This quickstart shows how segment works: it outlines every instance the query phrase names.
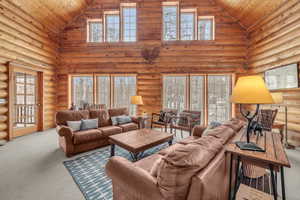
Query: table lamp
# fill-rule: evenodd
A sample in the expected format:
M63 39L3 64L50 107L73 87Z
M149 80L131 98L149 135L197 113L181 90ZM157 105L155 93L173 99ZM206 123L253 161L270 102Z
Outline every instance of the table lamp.
M270 104L274 103L274 101L269 90L268 90L262 77L257 75L253 75L255 76L250 76L240 77L237 82L233 90L231 101L236 104L240 104L240 111L243 116L248 120L247 131L247 142L241 141L236 142L236 144L239 148L243 150L256 151L264 152L265 151L254 143L250 142L251 127L251 123L258 113L260 104ZM242 104L256 104L256 109L253 115L250 111L244 112L242 108Z
M131 104L138 105L143 105L144 104L142 98L142 96L131 96Z

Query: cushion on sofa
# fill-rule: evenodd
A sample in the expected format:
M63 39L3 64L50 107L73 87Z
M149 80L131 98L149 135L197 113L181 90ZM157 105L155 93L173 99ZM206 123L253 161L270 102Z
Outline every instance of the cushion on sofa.
M207 136L213 136L217 138L221 139L222 143L225 144L235 133L235 131L231 128L227 126L222 125L218 127L211 130L207 133Z
M81 122L81 130L97 129L98 127L98 118L94 119L89 119L81 120L82 124Z
M118 116L117 119L119 125L126 124L127 123L131 123L132 121L130 116L124 115L120 115L122 116Z
M56 124L59 125L63 125L67 126L67 121L80 121L82 119L88 119L89 117L89 111L87 110L74 111L72 110L66 110L62 111L58 111L56 114Z
M161 193L165 199L170 199L179 200L186 199L191 180L191 178L208 164L222 148L222 144L220 139L210 136L204 136L199 139L198 144L191 144L178 146L176 149L164 157L163 157L161 162L159 166L157 179L159 188Z
M96 110L90 110L90 118L94 119L97 118L98 118L98 125L99 123L98 127L108 126L112 125L111 124L108 114L107 110L103 109L98 109Z
M161 150L157 153L164 156L175 150L178 146L183 146L183 144L177 143L174 144L167 148Z
M128 110L127 108L111 108L113 109L108 109L109 116L111 117L125 115L129 115Z
M122 124L117 126L121 127L123 132L126 132L136 130L138 129L138 125L135 123L129 123L125 124Z
M107 127L102 127L98 129L102 131L104 136L108 137L108 136L117 134L122 133L122 128L117 126L105 126Z
M231 128L236 132L239 132L241 128L245 126L246 124L247 123L243 121L235 118L232 119L223 123L224 126L227 126Z
M79 131L81 128L82 121L67 121L67 126L71 128L73 132L74 131L75 133L75 131Z
M194 142L195 140L201 138L197 136L190 136L188 137L183 139L177 142L180 144L186 145Z
M73 136L74 144L81 144L86 143L100 139L104 138L104 136L102 132L100 130L96 129L88 129L90 130L86 130L75 132L74 133L74 138Z

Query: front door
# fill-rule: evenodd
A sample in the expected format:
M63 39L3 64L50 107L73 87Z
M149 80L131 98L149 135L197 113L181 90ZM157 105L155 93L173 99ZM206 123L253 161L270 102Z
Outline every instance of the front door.
M39 118L38 120L39 112L39 106L38 101L39 103L38 94L38 73L33 71L15 70L13 75L14 83L14 91L13 126L13 137L16 137L38 131L38 126Z

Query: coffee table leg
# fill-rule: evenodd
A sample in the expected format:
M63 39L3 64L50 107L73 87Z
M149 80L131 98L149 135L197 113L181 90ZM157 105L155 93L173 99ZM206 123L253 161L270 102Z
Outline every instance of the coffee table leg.
M171 146L173 142L173 139L172 139L168 141L169 146Z
M111 157L115 155L115 144L111 144Z

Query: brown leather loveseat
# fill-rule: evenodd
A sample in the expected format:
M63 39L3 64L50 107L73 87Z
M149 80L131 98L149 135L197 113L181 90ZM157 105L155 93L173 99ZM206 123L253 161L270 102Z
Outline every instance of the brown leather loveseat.
M104 146L109 145L108 136L125 132L138 129L139 125L137 118L131 117L132 122L120 125L112 125L111 117L123 115L128 115L128 111L127 108L113 108L115 109L101 110L90 110L70 111L72 110L58 111L56 114L56 121L57 131L59 135L59 144L65 153L67 157L69 157L78 153L87 151ZM95 119L98 118L98 128L80 131L74 131L69 127L67 125L67 121L79 121L83 119Z
M236 119L232 119L218 127L204 133L205 127L197 126L193 129L193 135L157 153L133 163L122 157L115 156L110 159L106 166L106 173L111 178L113 186L113 199L116 200L224 200L228 198L228 185L229 157L225 153L225 145L233 141L238 132L243 131L244 122L240 121Z

